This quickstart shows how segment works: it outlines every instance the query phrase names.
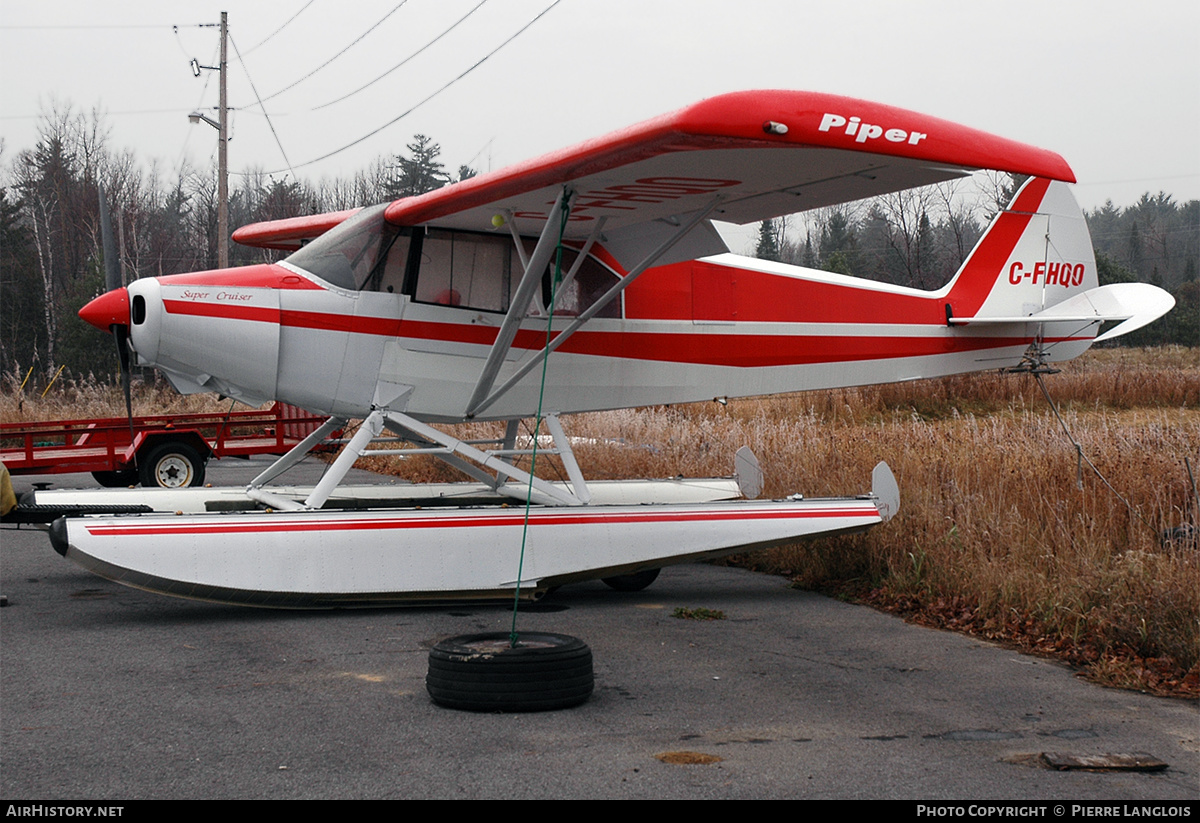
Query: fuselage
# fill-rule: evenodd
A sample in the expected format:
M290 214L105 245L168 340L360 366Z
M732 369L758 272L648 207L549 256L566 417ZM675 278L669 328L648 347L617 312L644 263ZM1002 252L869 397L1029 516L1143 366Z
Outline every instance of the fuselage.
M91 304L80 314L97 326L128 322L139 364L157 366L183 392L214 391L253 403L277 399L320 413L359 418L381 403L423 420L512 419L542 412L568 413L900 381L1016 365L1036 338L1061 361L1087 349L1096 327L1059 324L952 325L948 320L994 312L1029 314L1095 284L1095 266L1082 222L1057 244L1072 250L1060 260L1047 262L1044 217L1010 211L999 216L950 284L928 292L728 254L649 268L634 280L599 243L583 259L571 248L542 272L540 288L519 312L510 305L534 240L524 240L524 256L508 234L389 226L379 206L362 212L278 264L142 279ZM470 401L506 314L520 320L494 382L502 391L481 408ZM517 371L586 312L592 315L539 366L504 388Z
M945 294L900 290L801 269L726 255L649 271L618 300L619 317L595 317L547 360L544 410L566 413L905 380L1016 364L1032 338L950 328L945 321ZM404 294L340 289L286 263L140 280L129 286L134 317L130 338L141 364L159 366L182 391L216 391L254 403L276 398L315 411L346 416L366 415L381 379L408 391L403 410L423 419L460 420L503 316L497 311L419 302ZM546 345L548 324L552 335L569 326L573 316L536 314L523 320L501 377ZM535 369L480 417L503 418L535 413L542 371Z

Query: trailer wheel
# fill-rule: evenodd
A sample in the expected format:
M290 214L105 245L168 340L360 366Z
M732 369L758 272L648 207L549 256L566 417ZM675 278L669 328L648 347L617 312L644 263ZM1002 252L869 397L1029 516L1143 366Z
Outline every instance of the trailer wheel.
M132 470L109 471L96 471L91 473L93 477L99 485L105 488L118 488L136 485L139 479L137 470Z
M139 471L142 487L178 488L202 485L205 474L205 461L192 446L181 442L165 442L151 448L143 458L139 458Z
M517 647L511 647L508 631L454 637L440 642L431 649L426 686L433 702L446 708L484 712L531 712L561 709L581 704L589 698L594 688L593 659L591 649L578 638L559 634L536 632L519 632Z
M611 588L617 591L628 592L634 592L643 590L656 580L661 570L657 568L653 568L634 573L605 578L601 580Z

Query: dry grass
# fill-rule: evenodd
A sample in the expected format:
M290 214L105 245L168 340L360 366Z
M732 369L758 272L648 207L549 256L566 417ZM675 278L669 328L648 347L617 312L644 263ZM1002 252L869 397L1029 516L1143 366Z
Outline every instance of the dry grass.
M874 462L887 459L900 483L903 510L895 520L862 536L835 538L741 557L743 565L791 575L801 586L829 589L912 614L924 622L962 629L1070 658L1106 681L1169 693L1200 694L1200 555L1195 544L1162 544L1161 531L1198 521L1184 458L1200 473L1200 358L1194 348L1145 351L1099 351L1047 378L1047 387L1085 453L1131 505L1129 509L1083 464L1030 376L992 374L717 404L590 416L571 428L572 433L595 436L614 431L647 449L579 448L580 461L587 475L650 475L728 473L734 449L745 442L757 452L767 476L766 494L837 495L864 491Z
M1200 693L1200 555L1194 545L1162 545L1161 531L1198 520L1183 458L1200 473L1200 351L1169 347L1152 350L1098 350L1046 378L1046 384L1083 451L1129 502L1132 512L1078 458L1031 376L990 373L929 381L756 399L581 415L565 421L569 435L593 440L574 447L584 473L590 479L728 475L736 448L748 444L761 459L768 483L763 496L836 496L866 491L872 466L880 459L890 462L902 490L902 511L895 520L864 535L823 540L748 555L737 562L762 570L788 574L802 586L829 590L912 615L922 622L969 631L1071 659L1108 683L1136 686L1164 693ZM450 478L454 474L429 462L391 460L383 469L417 480ZM499 436L499 427L476 424L457 431L460 437ZM539 457L539 475L564 477L554 458Z
M60 376L51 382L52 375L39 381L36 374L21 388L24 375L11 374L0 375L0 423L9 423L116 417L125 417L124 395L119 385L101 382L91 377L77 378ZM231 400L220 401L215 394L180 395L162 379L156 384L134 379L131 404L135 415L150 415L184 413L224 413L229 409Z
M1133 508L1124 505L1084 464L1080 489L1076 454L1030 376L993 373L865 388L577 416L564 421L569 435L593 440L574 447L584 473L590 479L730 474L735 449L746 443L759 455L768 481L763 496L851 494L867 490L871 468L881 458L890 464L900 484L903 506L897 518L865 535L822 540L746 556L743 564L793 577L799 585L835 591L909 614L920 621L973 632L1072 659L1106 682L1168 693L1200 693L1200 553L1195 544L1162 544L1161 531L1188 523L1199 525L1184 458L1200 473L1200 350L1177 348L1094 350L1045 381L1082 449ZM11 390L0 401L0 420L121 414L120 390L78 384L59 387L44 402L26 398L22 407ZM378 458L365 465L419 481L458 479L458 475L433 458ZM180 398L169 392L142 394L149 411L207 410L202 399ZM474 424L455 428L461 438L498 437L500 425ZM555 458L539 457L540 476L565 476ZM161 407L168 396L179 406Z

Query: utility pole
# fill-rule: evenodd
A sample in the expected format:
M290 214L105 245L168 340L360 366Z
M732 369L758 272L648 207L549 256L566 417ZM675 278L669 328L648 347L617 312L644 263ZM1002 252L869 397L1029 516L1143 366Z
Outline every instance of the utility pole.
M219 106L218 202L218 267L222 269L229 267L228 187L228 158L227 154L228 134L227 91L227 12L222 11L220 21Z
M204 122L216 129L219 135L218 158L218 243L218 268L229 268L228 189L228 158L227 153L228 133L227 78L227 12L222 11L220 22L220 58L218 67L201 65L194 57L190 64L194 76L199 77L201 70L217 70L219 74L219 95L218 120L214 121L200 110L195 110L187 116L192 123Z

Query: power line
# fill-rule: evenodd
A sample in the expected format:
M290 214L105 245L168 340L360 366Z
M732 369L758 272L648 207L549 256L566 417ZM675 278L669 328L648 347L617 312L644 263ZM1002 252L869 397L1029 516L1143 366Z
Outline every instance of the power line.
M137 115L152 114L179 113L178 107L167 109L151 109L133 110L105 111L105 115ZM29 115L0 115L0 120L25 120L40 119L44 116L41 114L31 114Z
M401 114L361 137L335 150L313 159L296 165L295 167L306 167L336 155L376 135L405 117L449 88L460 80L464 78L523 33L563 0L555 0L550 5L502 43L463 72ZM265 173L280 173L285 170L280 169Z
M282 94L311 77L337 59L368 35L405 4L408 0L402 0L378 21L347 46L307 74L274 93L258 100L260 104Z
M258 94L252 79L249 74L243 58L231 35L229 35L230 42L233 44L235 52L238 56L238 60L247 76L247 78L263 113L266 118L272 134L280 150L284 160L288 167L288 171L292 174L293 179L295 179L295 174L291 166L290 159L288 158L273 124L263 105L263 100L258 97Z
M278 34L292 22L302 13L310 7L315 0L308 0L308 2L273 32L253 46L247 50L246 54L248 55Z
M198 23L194 24L73 24L51 25L0 25L0 30L79 29L89 30L100 29L150 29L173 28L207 28L216 27L220 24L208 23Z
M319 110L345 100L364 90L395 71L419 55L437 42L481 8L489 0L482 0L479 3L442 32L403 60L359 88L343 96L316 107L312 110Z

